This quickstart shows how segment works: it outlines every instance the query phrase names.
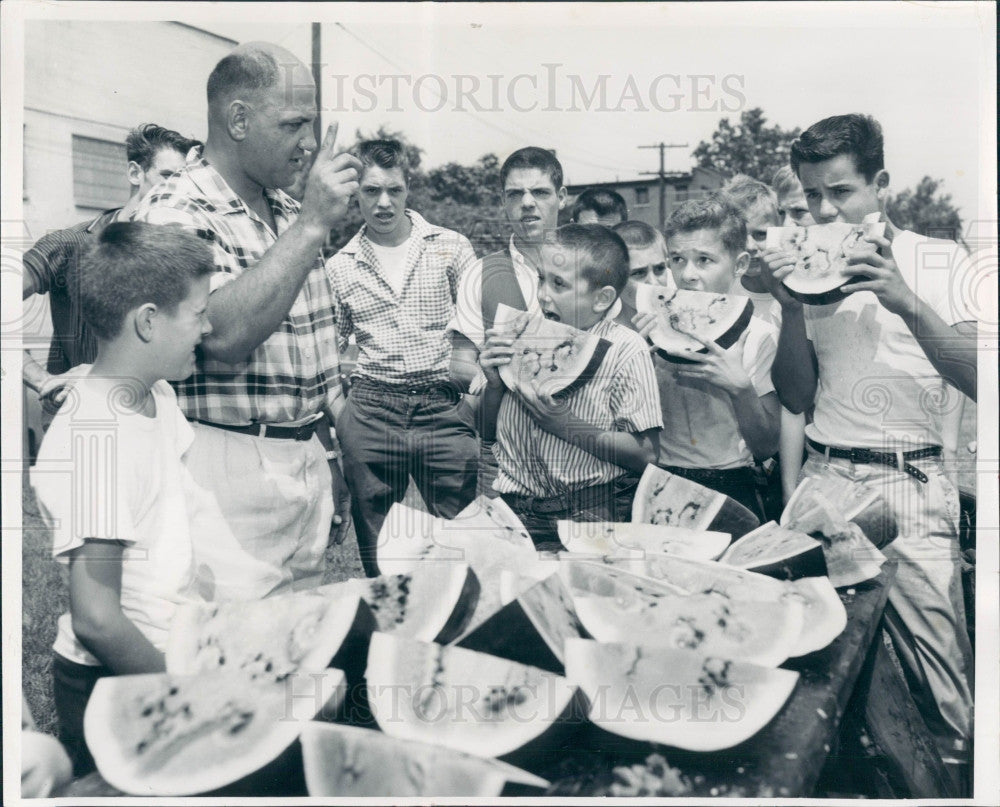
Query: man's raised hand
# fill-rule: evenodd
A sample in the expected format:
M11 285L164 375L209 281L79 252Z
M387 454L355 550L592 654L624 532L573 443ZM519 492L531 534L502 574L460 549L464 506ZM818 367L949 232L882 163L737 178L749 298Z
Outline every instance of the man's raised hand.
M334 123L328 127L326 135L317 153L308 177L301 207L300 217L328 232L345 215L351 198L360 185L358 181L362 167L360 161L349 153L336 151L338 124Z

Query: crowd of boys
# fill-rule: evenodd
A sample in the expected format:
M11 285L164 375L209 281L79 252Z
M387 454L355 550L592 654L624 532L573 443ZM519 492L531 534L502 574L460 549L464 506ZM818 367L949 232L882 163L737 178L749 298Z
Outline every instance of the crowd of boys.
M601 191L580 196L570 225L556 226L568 194L554 153L532 146L513 152L500 169L501 203L512 233L507 249L477 259L468 240L406 207L410 167L399 142L364 141L350 154L335 150L336 126L320 146L314 139L315 95L309 70L283 49L259 43L239 47L217 65L208 82L209 133L203 146L170 133L128 163L135 194L126 208L43 243L25 258L25 295L52 289L55 274L71 301L60 319L74 348L44 372L26 371L25 382L57 404L67 395L66 371L76 364L73 404L60 410L46 435L32 478L42 511L53 526L54 555L69 566L71 611L60 620L53 671L60 732L79 776L93 766L81 733L83 708L98 677L164 670L164 640L172 612L183 599L248 600L322 575L327 542L342 540L352 513L365 574L378 575L376 549L385 516L413 479L431 513L451 518L481 493L507 500L541 548L555 544L557 519L627 520L638 477L651 462L726 494L766 520L805 476L837 475L874 484L890 503L901 533L885 552L901 562L886 618L910 685L946 761L967 762L972 729L972 666L958 580L956 492L941 466L949 435L942 394L976 396L975 324L946 292L948 277L925 271L922 256L959 249L892 227L851 257L856 276L843 303L805 307L782 288L792 258L764 246L768 226L860 220L884 212L887 183L879 124L861 114L827 118L804 131L770 186L740 175L712 197L679 205L662 232L629 218L622 198ZM595 375L568 396L554 397L528 385L508 390L498 371L512 358L512 337L494 321L500 303L603 337L612 345ZM636 282L752 298L755 315L737 343L726 350L711 342L687 364L674 364L649 348L652 317L636 311ZM324 262L320 248L355 197L365 223L345 247ZM340 353L353 335L360 353L346 400L340 376ZM66 462L89 471L83 480L48 470ZM114 440L79 439L111 424ZM885 407L869 405L875 388L885 391ZM68 495L73 484L85 484L87 496Z

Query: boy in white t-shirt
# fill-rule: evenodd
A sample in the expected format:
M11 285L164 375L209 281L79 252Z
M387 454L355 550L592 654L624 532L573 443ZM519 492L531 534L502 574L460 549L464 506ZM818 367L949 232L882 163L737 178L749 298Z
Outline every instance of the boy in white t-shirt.
M887 221L885 237L872 237L848 259L858 279L842 288L851 294L838 303L805 307L775 286L775 294L783 309L781 334L772 376L784 404L793 411L803 411L814 403L814 420L805 428L809 454L801 476L834 475L874 484L888 503L899 525L899 535L883 552L899 561L885 619L912 692L946 762L958 765L968 762L972 729L972 654L965 623L958 554L958 496L941 463L947 421L959 403L958 391L974 398L976 391L976 324L961 300L951 294L953 276L966 257L959 245L898 230ZM837 221L859 224L867 214L884 213L890 177L884 167L882 128L869 116L853 114L826 118L807 129L791 147L792 166L801 181L812 216L820 224ZM791 272L792 256L769 250L763 257L778 282Z
M660 434L660 466L732 497L763 519L763 510L753 466L755 461L772 456L777 449L779 432L779 404L769 375L776 346L776 328L765 320L755 316L737 343L724 350L714 343L706 343L706 354L690 354L691 364L675 363L656 355L654 361L663 407L663 429ZM749 264L745 221L739 211L720 194L707 200L686 202L675 210L665 227L668 263L678 289L730 294ZM638 314L634 324L646 336L655 324L655 314Z
M53 665L54 691L61 740L71 755L77 777L94 768L84 740L81 721L91 692L100 676L164 671L164 644L176 605L191 597L194 565L189 516L194 485L181 460L193 440L193 432L182 414L168 380L183 380L195 370L195 349L211 328L205 315L213 263L209 248L200 239L178 227L116 222L105 229L80 264L76 279L82 314L98 340L98 355L89 372L75 385L44 438L31 478L43 517L53 532L53 555L69 567L70 611L59 619Z

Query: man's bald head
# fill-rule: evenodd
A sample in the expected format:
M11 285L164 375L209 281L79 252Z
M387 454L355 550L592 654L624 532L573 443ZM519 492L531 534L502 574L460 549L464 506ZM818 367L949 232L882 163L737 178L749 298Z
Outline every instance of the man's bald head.
M207 98L210 111L214 113L222 112L232 100L253 100L283 82L290 87L309 85L313 83L310 71L293 53L279 46L265 42L252 42L239 45L218 63L209 77L207 85Z

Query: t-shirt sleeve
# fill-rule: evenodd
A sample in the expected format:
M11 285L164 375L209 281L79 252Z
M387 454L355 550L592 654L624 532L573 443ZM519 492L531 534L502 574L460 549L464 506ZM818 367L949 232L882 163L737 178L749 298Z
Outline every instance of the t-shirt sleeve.
M68 561L67 554L82 546L87 539L110 540L135 543L137 539L130 501L132 494L132 474L124 461L124 455L114 430L77 424L61 423L57 421L46 436L37 461L31 472L31 481L43 520L52 533L53 556L64 562Z
M610 404L615 421L615 430L635 433L663 427L659 391L650 354L636 337L639 344L627 346L624 358L615 369L615 377L611 387Z
M466 336L477 348L481 348L485 340L484 324L482 314L482 275L483 269L481 260L477 260L462 273L459 281L454 316L446 328Z
M758 396L763 396L775 390L771 377L771 370L776 353L778 331L764 321L757 321L749 333L744 347L743 364L745 370L751 381Z

